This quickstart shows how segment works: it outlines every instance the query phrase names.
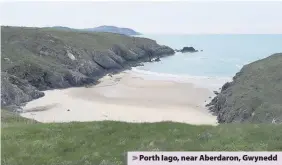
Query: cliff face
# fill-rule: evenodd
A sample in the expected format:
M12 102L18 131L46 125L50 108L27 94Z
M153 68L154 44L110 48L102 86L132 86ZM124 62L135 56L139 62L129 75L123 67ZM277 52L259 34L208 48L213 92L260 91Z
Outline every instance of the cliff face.
M208 105L210 110L217 115L218 121L222 123L282 123L282 53L278 53L266 58L252 63L244 66L241 71L237 73L232 82L227 83L223 86L221 91Z
M80 86L86 84L92 84L97 82L97 79L109 72L115 72L132 67L143 61L147 61L152 57L160 56L161 57L174 54L173 50L166 46L159 46L156 41L144 38L130 37L123 35L106 33L63 31L46 28L31 28L9 27L1 27L1 70L1 87L1 106L12 105L16 105L43 96L43 93L39 90L44 90L58 88L65 88L73 86Z

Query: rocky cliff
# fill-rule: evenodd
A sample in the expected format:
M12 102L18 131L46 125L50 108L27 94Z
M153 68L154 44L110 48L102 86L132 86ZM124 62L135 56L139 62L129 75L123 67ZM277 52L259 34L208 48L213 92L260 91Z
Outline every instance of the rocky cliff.
M244 66L234 77L232 82L226 83L222 88L221 92L207 105L212 112L216 114L218 119L219 123L282 123L282 53L278 53L270 56L270 57L260 60Z
M166 46L160 46L153 40L144 38L130 37L118 34L94 32L83 32L58 30L47 28L2 27L1 28L1 80L1 106L13 105L17 105L43 96L44 94L39 91L57 88L65 88L75 86L81 86L87 84L93 84L97 83L97 79L109 72L117 72L137 65L141 62L148 61L153 57L161 57L174 54L173 50Z

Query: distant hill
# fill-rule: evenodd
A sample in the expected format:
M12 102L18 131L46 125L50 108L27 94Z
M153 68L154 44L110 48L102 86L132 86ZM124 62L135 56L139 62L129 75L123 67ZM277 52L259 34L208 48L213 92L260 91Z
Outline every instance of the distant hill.
M54 26L50 28L54 28L58 30L76 30L80 31L97 32L107 32L120 34L129 35L139 35L142 33L137 32L132 29L128 28L124 28L113 26L108 26L102 25L104 26L101 26L93 28L77 29L61 26Z
M128 28L122 28L114 26L101 26L94 28L92 28L82 29L88 31L105 32L108 32L121 34L128 35L139 35L142 33L137 32L132 29Z
M76 30L78 29L73 29L68 27L60 26L54 26L50 28L54 28L58 30Z

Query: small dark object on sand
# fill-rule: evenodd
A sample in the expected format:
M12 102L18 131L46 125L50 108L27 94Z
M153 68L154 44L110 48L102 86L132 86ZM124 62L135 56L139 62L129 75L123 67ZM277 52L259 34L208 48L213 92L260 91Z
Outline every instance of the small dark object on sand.
M66 110L69 111L70 111L70 109Z
M155 59L155 62L159 62L160 60L159 56L158 58Z
M213 98L211 96L208 98Z

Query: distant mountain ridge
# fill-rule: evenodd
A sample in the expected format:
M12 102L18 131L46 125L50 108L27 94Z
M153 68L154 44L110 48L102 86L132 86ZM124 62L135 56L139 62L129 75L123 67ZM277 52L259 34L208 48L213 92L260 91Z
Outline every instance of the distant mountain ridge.
M54 26L50 28L55 28L59 30L73 30L93 32L107 32L120 34L129 35L141 35L141 33L137 32L134 30L129 28L125 28L113 26L108 26L105 25L97 27L93 28L89 28L79 29L72 28L61 26Z

